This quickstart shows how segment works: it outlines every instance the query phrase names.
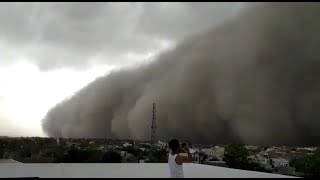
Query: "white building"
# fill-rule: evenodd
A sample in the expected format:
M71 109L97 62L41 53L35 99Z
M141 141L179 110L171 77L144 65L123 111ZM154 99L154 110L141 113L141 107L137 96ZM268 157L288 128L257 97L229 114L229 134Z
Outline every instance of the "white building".
M127 151L121 151L120 153L121 157L127 157L128 154Z
M167 163L108 163L86 164L81 163L73 164L52 164L48 163L38 164L20 164L11 163L7 164L0 164L0 178L28 177L51 178L169 178L169 169ZM257 172L233 169L228 168L197 164L190 163L183 166L184 170L184 176L187 178L289 178L292 176L286 176L282 175Z
M272 158L271 160L273 167L276 167L274 168L279 167L288 167L289 165L289 161L285 159L281 158Z
M251 155L247 157L248 160L252 162L257 162L257 160L256 156L252 155Z
M214 149L214 154L221 162L224 156L225 148L223 147L216 146Z
M214 156L215 154L215 153L214 149L202 149L202 152L209 156L210 157Z
M123 144L123 147L128 147L133 145L131 143L127 143L127 142Z
M250 145L244 147L248 150L258 150L260 148L257 146L248 146Z
M158 143L158 147L162 148L166 148L167 144L166 142L163 142L159 140Z

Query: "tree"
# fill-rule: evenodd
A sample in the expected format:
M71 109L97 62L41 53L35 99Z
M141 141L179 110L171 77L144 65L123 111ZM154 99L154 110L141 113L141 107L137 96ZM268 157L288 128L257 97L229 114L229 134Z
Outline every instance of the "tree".
M158 149L152 148L149 153L148 160L149 158L148 163L166 163L167 161L167 151L164 149Z
M4 151L2 147L0 147L0 158L3 158L4 154Z
M117 152L113 151L107 151L102 157L101 162L104 163L121 163L122 157L121 159L121 155Z
M66 163L95 163L99 162L101 157L101 153L100 151L92 150L80 150L75 148L71 148L63 158L62 161ZM59 158L61 158L60 156Z
M247 156L248 158L249 153L245 147L244 145L235 143L237 144L232 144L228 145L225 149L224 157L227 165L231 168L236 168L243 169L245 164L248 162Z
M302 176L309 177L320 177L320 149L319 149L315 151L313 155L306 155L300 158L292 160L290 163L290 166L295 167L295 170L300 173L301 173Z
M25 146L21 149L20 154L21 157L26 157L30 158L32 154L31 151L31 147L29 146Z
M267 172L267 170L260 165L260 164L252 162L249 161L247 157L249 156L249 152L248 151L243 144L235 143L236 144L231 144L226 147L225 149L224 160L225 160L228 167L232 168L248 170L257 171Z

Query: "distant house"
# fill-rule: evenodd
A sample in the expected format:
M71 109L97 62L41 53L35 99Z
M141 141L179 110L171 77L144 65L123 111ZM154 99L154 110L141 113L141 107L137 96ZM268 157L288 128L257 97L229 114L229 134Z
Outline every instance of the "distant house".
M281 167L289 167L289 161L285 159L281 158L272 158L271 161L271 163L274 168Z
M201 151L210 157L213 157L215 155L214 151L215 153L214 149L202 149Z
M127 142L123 144L123 147L130 147L134 145L132 144Z
M162 148L166 148L167 144L166 142L163 142L159 140L157 146L158 144L158 147Z
M259 149L259 146L245 146L246 149L249 150L255 151Z
M251 155L247 157L248 160L252 162L257 162L257 160L256 156L252 155Z
M202 164L202 163L204 160L204 155L202 153L198 152L195 152L191 155L193 155L193 163Z
M120 154L122 158L127 157L128 154L127 151L121 151Z
M214 154L221 162L224 156L225 148L224 147L216 146L214 149Z
M201 164L203 163L205 159L204 160L205 154L199 151L193 150L195 149L190 149L190 152L192 156L192 162L194 163ZM179 153L182 155L187 156L187 153Z

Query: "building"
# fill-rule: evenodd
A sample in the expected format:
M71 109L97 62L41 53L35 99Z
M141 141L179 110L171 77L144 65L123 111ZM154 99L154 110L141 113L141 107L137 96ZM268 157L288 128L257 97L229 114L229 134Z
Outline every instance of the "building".
M257 162L257 160L256 156L252 155L251 155L247 157L248 160L252 162Z
M281 158L272 158L271 161L271 163L274 168L281 167L289 167L289 161L285 159Z
M194 149L190 149L190 153L192 156L192 162L197 164L201 164L203 163L205 159L204 158L204 153L203 153L198 150ZM180 155L188 156L187 155L189 154L185 153L180 153Z
M204 161L204 154L198 151L196 151L192 153L192 158L193 158L192 162L198 164L202 164Z
M213 153L215 153L214 149L208 148L210 149L202 149L201 151L207 155L208 157L212 157L216 154Z
M132 145L134 144L130 143L127 142L123 144L123 147L129 147L134 146Z
M259 146L245 146L246 149L252 151L257 151L259 148Z
M163 148L163 149L167 147L167 143L165 142L163 142L159 140L157 145L159 146L157 147Z
M169 169L167 163L109 163L89 164L81 163L59 164L52 164L48 163L42 164L14 164L0 164L0 178L28 177L49 178L169 178ZM249 171L226 168L199 164L190 163L183 166L184 170L184 176L187 178L289 178L293 176L287 176L276 174Z
M121 151L120 154L122 158L127 157L128 154L127 151Z
M215 157L216 157L220 160L218 161L222 161L224 156L225 148L224 147L216 146L214 148L214 153Z

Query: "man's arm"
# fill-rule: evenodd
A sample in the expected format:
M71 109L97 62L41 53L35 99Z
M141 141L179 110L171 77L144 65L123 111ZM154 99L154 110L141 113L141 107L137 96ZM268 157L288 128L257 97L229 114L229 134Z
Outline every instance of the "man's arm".
M176 163L180 165L182 165L184 163L191 163L192 161L192 154L190 152L189 146L187 145L185 145L184 148L186 150L187 154L187 156L179 155L177 155L176 159Z

